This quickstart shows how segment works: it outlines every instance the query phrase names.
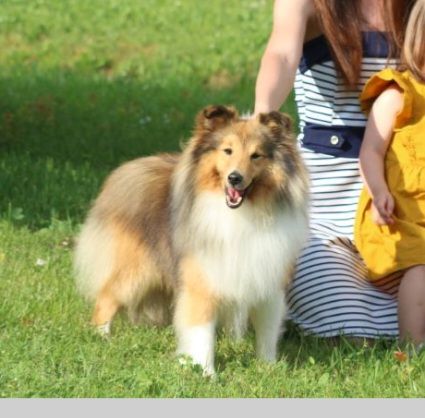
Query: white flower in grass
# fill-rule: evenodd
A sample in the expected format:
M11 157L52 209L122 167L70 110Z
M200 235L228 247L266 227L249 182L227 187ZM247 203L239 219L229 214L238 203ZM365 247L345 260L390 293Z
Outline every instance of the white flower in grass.
M143 116L145 117L140 118L139 122L142 126L143 125L149 124L152 120L152 118L151 117L147 115L148 116Z
M43 258L38 258L35 263L35 265L41 267L46 265L47 264L47 260L41 259Z
M63 240L60 244L60 246L64 247L62 248L66 248L70 247L71 243L69 238L67 238Z

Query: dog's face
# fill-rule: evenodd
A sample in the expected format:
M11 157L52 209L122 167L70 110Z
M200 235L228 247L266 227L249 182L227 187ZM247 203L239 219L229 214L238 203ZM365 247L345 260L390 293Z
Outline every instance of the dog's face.
M246 199L265 198L267 194L281 188L291 169L291 155L294 151L295 146L294 139L291 133L291 122L288 116L279 112L273 112L261 114L255 119L247 120L240 119L236 111L232 108L221 106L209 106L198 114L192 154L198 167L196 179L196 186L200 189L214 190L219 193L223 193L227 206L233 209L240 207Z

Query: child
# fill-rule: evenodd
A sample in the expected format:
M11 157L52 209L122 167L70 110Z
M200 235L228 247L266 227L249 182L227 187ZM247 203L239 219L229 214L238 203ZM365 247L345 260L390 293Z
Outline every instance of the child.
M362 106L364 110L371 109L360 153L360 164L365 186L360 198L355 225L355 242L367 266L371 280L376 280L396 272L403 272L398 294L398 318L401 341L410 341L418 346L425 341L425 0L417 0L410 15L402 55L403 68L399 71L388 69L383 70L371 78L366 85L361 95Z

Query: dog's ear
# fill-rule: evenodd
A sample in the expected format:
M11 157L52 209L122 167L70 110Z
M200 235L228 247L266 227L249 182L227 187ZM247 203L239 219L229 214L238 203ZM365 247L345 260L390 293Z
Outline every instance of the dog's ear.
M212 132L225 126L229 124L238 118L238 113L236 109L232 107L228 106L218 105L211 105L206 107L197 115L196 122L195 130L197 134L202 134Z
M259 123L266 126L269 130L274 138L277 140L288 137L292 137L292 121L291 117L287 114L276 111L272 111L268 113L259 113L258 118Z

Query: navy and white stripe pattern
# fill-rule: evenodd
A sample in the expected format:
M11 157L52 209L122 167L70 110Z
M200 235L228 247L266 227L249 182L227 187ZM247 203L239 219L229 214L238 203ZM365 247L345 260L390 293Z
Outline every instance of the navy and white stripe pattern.
M296 76L295 93L300 122L300 148L310 173L311 189L311 233L309 243L300 256L293 285L288 294L291 319L307 333L323 336L351 335L365 337L396 337L398 332L396 295L399 281L399 274L374 283L367 281L365 267L353 243L353 234L355 214L362 183L358 165L358 138L362 136L366 119L360 108L359 95L367 79L374 73L389 65L396 64L387 60L388 49L383 35L377 32L368 32L363 34L364 55L359 83L355 91L348 89L337 74L324 38L320 37L306 43L301 64ZM340 139L348 132L343 140L348 143L353 140L354 147L341 147ZM316 130L330 129L328 137L323 133L318 135ZM351 136L350 129L355 133Z

